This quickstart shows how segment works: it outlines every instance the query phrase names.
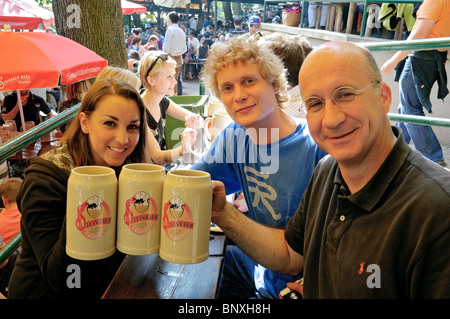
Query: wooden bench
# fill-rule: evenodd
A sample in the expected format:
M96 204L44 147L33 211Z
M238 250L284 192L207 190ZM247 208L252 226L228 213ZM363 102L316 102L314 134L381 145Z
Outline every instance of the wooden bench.
M104 294L102 299L212 299L216 298L220 284L225 247L225 235L221 233L211 233L209 250L210 256L207 260L201 263L188 265L171 263L163 260L156 254L144 256L135 256L127 255L123 261L112 281Z

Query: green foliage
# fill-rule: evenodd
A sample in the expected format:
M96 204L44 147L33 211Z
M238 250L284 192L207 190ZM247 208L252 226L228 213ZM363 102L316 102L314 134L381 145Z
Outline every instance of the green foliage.
M35 0L41 7L45 5L50 5L52 4L52 0Z

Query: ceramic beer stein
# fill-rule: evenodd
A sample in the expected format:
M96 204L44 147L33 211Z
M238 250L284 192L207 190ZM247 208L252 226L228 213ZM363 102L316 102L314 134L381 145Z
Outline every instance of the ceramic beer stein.
M6 119L5 124L11 124L11 129L9 130L13 131L17 131L17 125L15 121L16 120L7 120Z
M26 131L31 129L31 128L35 127L35 123L32 121L28 121L26 122L25 123L25 129L23 129L23 126L21 127L22 131Z
M216 111L213 116L206 119L205 118L204 124L204 128L205 134L207 139L212 142L229 124L233 121L226 111Z
M165 176L165 171L163 167L151 164L128 164L123 167L119 176L117 234L117 249L124 253L132 255L147 255L155 253L159 251L160 243L161 208L163 184Z
M192 170L177 170L168 172L164 182L163 193L163 214L161 236L160 257L165 260L173 263L188 264L199 263L206 260L209 255L209 244L212 202L212 183L210 174L205 172Z
M117 179L114 170L110 168L101 166L82 166L73 169L68 180L67 195L67 207L66 234L67 238L66 247L66 251L69 256L76 259L85 260L96 260L105 258L111 256L115 251L116 217L117 191Z
M205 112L205 116L208 117L212 117L216 111L223 112L221 113L225 112L226 114L226 109L224 105L221 100L215 97L210 97L209 100L208 104L206 107Z

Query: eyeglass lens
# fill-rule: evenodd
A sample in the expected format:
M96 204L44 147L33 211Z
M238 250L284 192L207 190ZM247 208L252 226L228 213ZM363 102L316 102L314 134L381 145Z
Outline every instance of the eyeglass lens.
M345 106L353 102L357 95L357 91L354 89L350 87L344 87L336 89L333 93L332 99L334 103L341 106ZM305 100L305 105L307 109L311 109L315 107L323 105L326 102L320 98L316 97L312 97Z
M363 88L364 89L357 90L351 87L347 86L342 87L338 88L334 91L331 99L337 106L345 107L351 104L355 100L357 96L370 87L380 82L375 82L371 84ZM321 109L324 106L325 102L324 100L318 97L310 97L303 102L307 110Z

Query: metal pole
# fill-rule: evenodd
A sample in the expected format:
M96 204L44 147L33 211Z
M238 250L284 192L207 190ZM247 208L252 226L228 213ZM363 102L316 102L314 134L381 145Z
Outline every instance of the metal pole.
M9 258L10 255L16 250L20 247L21 241L21 237L22 239L21 233L19 233L9 241L0 251L0 265Z
M363 37L365 34L366 25L367 21L368 14L367 10L369 3L369 1L367 0L365 0L363 16L361 24L360 36Z
M390 41L374 43L361 43L360 45L365 47L371 51L398 51L421 50L427 50L446 49L450 48L450 37L443 38L423 39L403 41Z
M409 115L392 113L388 113L389 120L403 122L414 124L425 125L441 126L450 127L450 119L438 118L414 115Z

